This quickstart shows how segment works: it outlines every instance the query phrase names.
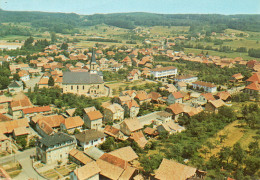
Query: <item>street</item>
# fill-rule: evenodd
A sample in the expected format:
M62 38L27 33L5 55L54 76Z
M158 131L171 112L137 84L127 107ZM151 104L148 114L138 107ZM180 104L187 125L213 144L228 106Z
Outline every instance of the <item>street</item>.
M0 158L0 162L3 163L9 162L10 161L14 161L14 160L19 162L20 163L22 167L22 171L19 175L12 179L17 180L23 180L32 178L35 179L43 180L45 179L40 176L39 176L37 172L33 169L32 164L30 157L30 155L35 155L36 149L37 148L32 148L27 150L26 150L22 152L18 152L15 154L10 155Z

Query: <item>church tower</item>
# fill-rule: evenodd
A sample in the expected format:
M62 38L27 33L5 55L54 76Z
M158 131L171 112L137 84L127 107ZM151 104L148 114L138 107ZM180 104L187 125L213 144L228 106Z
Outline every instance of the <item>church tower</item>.
M97 74L97 68L98 66L96 61L94 47L92 51L92 56L90 64L90 74Z

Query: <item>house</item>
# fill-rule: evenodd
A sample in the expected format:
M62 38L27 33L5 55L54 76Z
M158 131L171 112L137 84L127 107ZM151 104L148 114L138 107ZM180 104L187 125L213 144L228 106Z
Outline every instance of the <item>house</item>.
M91 147L87 149L84 151L85 154L91 158L96 161L97 160L105 153L103 151L96 147Z
M23 82L21 81L13 81L8 87L8 92L13 93L17 93L23 91Z
M219 108L225 105L225 102L221 99L217 99L219 100L210 101L206 104L205 109L207 111L209 111L217 113L218 112L218 108Z
M143 132L149 136L153 137L158 135L157 129L149 127L146 127Z
M188 179L196 176L196 168L195 168L181 164L173 160L168 160L164 158L161 163L159 167L155 172L155 179L160 180L164 180L168 179L175 180L186 180Z
M245 87L245 92L251 95L258 94L260 94L260 84L256 82L254 82L250 84Z
M217 92L216 97L219 99L221 99L225 102L227 102L231 101L231 96L229 92L227 91L223 91L218 93Z
M13 98L12 102L10 103L11 111L12 114L14 119L19 118L23 116L23 112L22 111L23 109L32 108L33 106L33 105L30 100L26 95L22 93L17 93L19 94L16 94Z
M145 137L142 131L139 131L132 133L130 137L130 139L134 140L138 145L140 148L144 149L145 146L148 142Z
M106 153L102 155L96 162L101 170L100 175L100 179L116 179L114 180L121 179L131 179L137 174L136 169L130 166L127 161L124 160L111 154Z
M203 93L196 99L198 100L194 101L194 105L196 106L199 105L204 106L207 102L211 100L212 102L212 100L216 100L213 95L212 93Z
M69 160L81 166L83 166L88 163L94 161L90 158L85 154L84 153L84 152L77 149L72 149L69 153Z
M232 77L230 79L231 82L242 82L244 77L241 73L236 74L232 75Z
M8 113L9 106L11 101L12 101L12 97L8 97L4 95L0 95L0 113Z
M86 112L86 116L84 116L84 121L86 125L89 129L93 129L100 130L102 126L102 122L103 116L100 111L95 110L95 111Z
M43 106L41 107L37 107L27 108L22 110L23 116L23 117L27 116L25 117L30 117L35 115L38 114L47 114L51 112L51 110L50 106Z
M11 149L11 143L10 139L6 136L4 134L0 133L0 152L7 152L5 151L9 152Z
M136 117L134 118L125 119L120 125L120 130L126 135L130 136L131 134L132 133L140 131L143 127L142 126L137 118Z
M121 107L122 106L116 103L114 103L104 108L104 119L106 122L121 121L124 119L124 109Z
M49 81L49 77L42 77L38 83L38 85L39 89L44 88L48 88L49 87L48 84Z
M208 92L213 93L217 91L217 88L214 84L206 82L201 81L197 81L192 83L193 89L197 89L199 90L204 89L202 90Z
M137 69L132 69L134 70L130 71L127 77L128 82L129 81L133 81L138 80L140 75L141 75L141 72Z
M128 95L122 95L124 96L115 97L114 100L116 101L113 101L121 105L125 104L127 102L132 100L130 96Z
M176 76L174 79L175 82L184 82L189 84L198 80L198 77L193 76L189 75L178 75L180 76Z
M52 135L48 136L42 138L37 141L36 152L37 158L42 162L46 164L54 164L58 162L64 162L68 161L69 152L76 147L76 142L75 138L68 135L64 133L59 132Z
M116 139L123 140L127 139L126 138L122 132L118 129L112 126L108 125L106 125L104 129L104 133L115 138Z
M160 94L156 92L151 92L148 94L149 95L147 96L151 98L151 102L154 103L162 103L163 101L161 94Z
M61 115L51 115L47 116L43 116L38 118L32 118L32 122L31 122L34 127L35 124L35 128L38 133L42 136L47 136L54 133L54 130L59 128L61 124L61 123L65 121L65 118ZM36 121L33 121L34 120Z
M25 127L25 129L29 127L29 125L27 119L18 119L20 120L16 120L4 121L0 122L0 135L1 133L7 135L12 135L14 130L21 127Z
M132 162L134 160L138 158L138 156L132 148L131 146L126 146L128 147L123 147L110 152L108 153L110 154L117 157L122 159L128 162Z
M187 89L187 84L184 82L181 81L176 83L176 88L177 86L178 91L186 91Z
M136 91L134 90L124 90L126 91L122 91L120 92L120 96L122 96L127 95L131 97L131 99L134 99L136 95Z
M14 128L12 134L13 138L15 139L20 136L23 136L27 137L30 133L26 127L27 126L22 126L20 127Z
M149 97L147 93L144 91L137 91L136 95L134 99L141 105L144 103L149 103L151 101L151 97Z
M29 71L23 70L22 70L18 72L18 74L20 78L22 81L26 81L30 80L30 76L28 72Z
M167 77L176 76L177 74L177 68L173 66L167 66L169 67L165 67L159 68L151 69L151 74L152 74L154 78L158 78Z
M84 151L89 148L93 146L96 146L104 142L106 138L106 136L103 132L91 129L87 130L83 130L85 131L79 133L75 135L75 137L77 140L77 144L83 147Z
M73 116L76 110L76 108L70 108L72 109L68 109L65 111L67 115L69 115L71 118Z
M170 121L165 123L164 123L158 126L157 125L157 130L159 133L159 134L166 131L170 134L181 132L184 130L185 130L185 128L177 124L172 121Z
M73 180L99 180L99 174L101 171L101 170L98 166L96 162L92 161L93 162L90 162L81 167L76 169L71 173L70 174L70 179Z
M157 113L157 117L158 115L157 119L160 121L162 122L160 123L166 123L172 121L172 114L168 112L164 111L161 111Z
M131 99L131 100L126 102L122 105L123 109L124 107L125 117L129 117L132 118L137 116L139 112L140 108L140 107L136 101Z
M0 122L11 121L12 119L5 115L1 113L0 114Z
M181 92L172 92L174 93L170 93L168 97L167 102L168 104L181 103L183 102L183 96Z
M84 122L80 116L75 116L73 117L69 117L65 119L65 120L61 122L60 127L62 131L67 130L68 133L73 133L76 129L81 130L84 123Z

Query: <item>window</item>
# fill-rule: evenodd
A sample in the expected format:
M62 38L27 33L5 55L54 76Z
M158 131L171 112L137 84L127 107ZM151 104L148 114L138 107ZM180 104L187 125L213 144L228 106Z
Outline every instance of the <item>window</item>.
M73 86L71 86L71 90L73 90Z
M77 86L77 90L79 90L79 86Z
M84 91L85 86L83 84L82 88Z

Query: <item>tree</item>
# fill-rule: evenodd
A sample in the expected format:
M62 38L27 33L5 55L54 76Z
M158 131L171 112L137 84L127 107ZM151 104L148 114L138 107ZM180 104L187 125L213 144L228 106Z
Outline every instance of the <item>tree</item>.
M61 48L63 50L67 50L68 48L68 44L66 43L62 43Z
M159 166L163 158L163 156L159 154L152 154L154 155L147 156L145 155L140 158L140 162L142 167L143 167L146 172L151 173L156 169L158 169Z
M57 42L57 38L55 32L51 32L51 42L53 43Z
M246 155L240 144L241 143L236 143L233 147L233 149L231 153L232 160L237 163L237 168L240 164L241 166L245 158L245 154Z
M53 78L52 77L51 75L48 81L48 86L54 86L55 83Z
M18 81L20 81L20 77L18 73L15 73L13 76L13 80Z

